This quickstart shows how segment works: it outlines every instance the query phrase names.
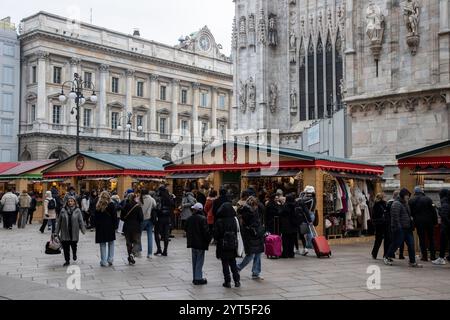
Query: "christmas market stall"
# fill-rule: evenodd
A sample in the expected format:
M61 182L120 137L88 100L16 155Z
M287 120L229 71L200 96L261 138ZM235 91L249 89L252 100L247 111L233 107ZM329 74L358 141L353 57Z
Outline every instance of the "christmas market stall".
M339 236L352 235L353 231L367 229L370 218L369 206L376 193L381 191L381 176L384 171L383 167L367 163L329 157L322 155L287 148L271 147L237 143L227 143L212 147L208 147L203 151L167 164L165 168L169 185L174 186L178 185L177 179L196 178L206 179L210 188L218 190L222 187L227 188L230 198L236 203L242 190L253 189L259 196L263 193L269 194L281 189L285 194L295 192L298 196L307 185L314 187L316 194L316 216L319 222L318 233L323 234L333 235L326 230L334 227L333 236Z

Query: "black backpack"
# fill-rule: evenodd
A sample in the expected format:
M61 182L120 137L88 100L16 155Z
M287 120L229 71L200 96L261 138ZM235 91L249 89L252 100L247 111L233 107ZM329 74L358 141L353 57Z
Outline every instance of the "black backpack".
M49 199L48 206L48 210L55 210L56 208L56 203L55 199L51 199L50 201Z
M237 249L238 247L238 243L237 234L233 231L226 231L222 240L222 247L224 251L232 251Z

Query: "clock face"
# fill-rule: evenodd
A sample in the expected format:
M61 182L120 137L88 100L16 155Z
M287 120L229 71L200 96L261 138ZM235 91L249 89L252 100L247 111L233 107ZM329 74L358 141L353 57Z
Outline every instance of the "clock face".
M204 36L201 37L199 42L200 44L201 49L204 51L209 51L211 47L211 42L209 38L209 37L204 35Z

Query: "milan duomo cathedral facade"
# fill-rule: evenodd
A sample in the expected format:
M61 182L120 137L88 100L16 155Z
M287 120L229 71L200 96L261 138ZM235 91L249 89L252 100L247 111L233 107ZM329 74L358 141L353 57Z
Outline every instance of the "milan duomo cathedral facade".
M304 149L383 164L395 171L395 155L421 147L448 140L450 135L449 119L450 91L450 47L449 0L244 0L234 0L236 9L233 31L233 56L235 67L235 109L234 127L242 129L281 129L282 143L289 145L296 141ZM342 145L345 150L330 152L330 145ZM321 124L317 135L308 134L308 130Z

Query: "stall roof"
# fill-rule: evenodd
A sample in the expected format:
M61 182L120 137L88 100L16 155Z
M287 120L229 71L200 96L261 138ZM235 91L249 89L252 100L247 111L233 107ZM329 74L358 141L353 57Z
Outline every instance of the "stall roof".
M0 163L0 174L1 174L6 171L19 165L19 163L17 162L7 162L3 163Z
M127 155L114 154L110 154L90 152L81 152L81 154L85 156L111 165L125 170L155 171L160 171L164 170L164 166L168 161L155 157Z
M450 140L448 140L437 144L425 147L411 151L401 154L396 156L397 160L405 159L406 158L412 157L429 152L450 146Z
M13 166L9 169L0 173L0 179L9 179L25 175L25 177L27 173L41 169L51 165L58 161L59 160L52 159L48 159L50 160L42 160L32 161L18 162L17 165Z
M280 163L281 168L287 170L291 169L314 168L320 168L324 170L333 170L375 174L380 175L384 173L384 168L382 166L362 161L357 161L348 159L332 157L324 155L294 149L279 147L273 147L261 145L237 143L234 143L235 147L247 147L253 149L268 150L273 153L277 153L281 156L285 156L293 159L293 163ZM170 171L185 170L185 171L226 170L232 167L242 170L251 170L263 168L265 165L257 164L214 165L189 165L179 164L186 162L187 159L195 157L201 154L200 152L184 158L176 162L170 162L165 165L166 170ZM204 150L204 152L220 146L212 146ZM232 145L233 143L231 142L222 145Z

